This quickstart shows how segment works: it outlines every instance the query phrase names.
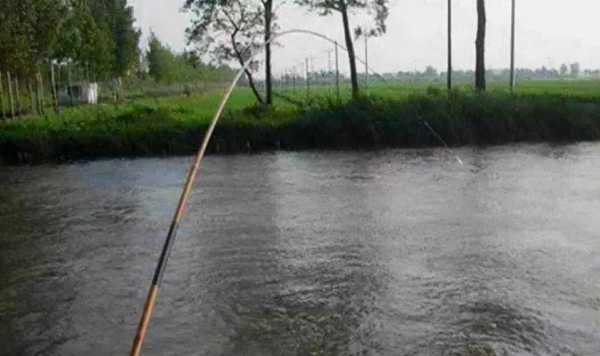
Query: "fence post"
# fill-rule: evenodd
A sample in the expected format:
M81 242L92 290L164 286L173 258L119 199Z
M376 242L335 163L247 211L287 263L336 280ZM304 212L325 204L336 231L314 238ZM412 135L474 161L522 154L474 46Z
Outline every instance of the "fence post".
M2 113L2 119L6 119L6 116L4 104L4 94L2 78L2 74L0 71L0 105Z
M54 111L57 113L59 112L59 107L57 94L55 78L54 65L52 61L50 61L51 83L52 94Z
M36 74L38 85L38 103L39 113L43 115L45 113L44 110L44 105L45 105L44 101L43 82L41 73L38 70L37 76Z
M13 96L12 88L11 77L10 72L7 72L7 78L9 97L11 113L11 118L14 118L15 116L15 112Z
M122 83L120 75L117 79L117 85L118 85L117 90L117 94L116 101L117 99L117 104L119 104L121 100L121 91Z
M114 105L118 105L120 100L120 96L121 78L119 77L115 77L112 81L113 91ZM173 86L169 86L168 89L170 90Z
M20 116L21 115L23 110L23 106L21 101L19 84L18 77L16 77L14 78L15 86L15 90L16 106L17 110L16 111L18 116Z
M36 114L37 112L35 101L34 93L33 92L32 85L30 80L28 80L28 89L31 102L31 112L32 114Z
M71 72L71 67L69 63L67 63L67 70L68 70L67 74L68 78L67 77L68 83L68 92L70 100L70 105L73 106L74 104L72 92Z
M39 76L37 72L34 77L35 77L35 83L36 101L36 105L38 109L38 113L40 113L41 114L43 110L42 110L40 94L40 85Z
M45 104L45 98L44 85L43 74L40 72L39 71L40 81L41 94L42 108Z

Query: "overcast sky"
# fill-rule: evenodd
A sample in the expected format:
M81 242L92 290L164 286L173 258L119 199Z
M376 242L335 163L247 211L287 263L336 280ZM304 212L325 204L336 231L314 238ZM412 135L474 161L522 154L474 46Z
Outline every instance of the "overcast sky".
M600 68L600 0L517 0L517 66L531 68L543 66L558 67L562 63L580 62L584 68ZM387 34L369 41L369 65L379 72L391 72L424 69L428 64L442 70L446 66L446 0L391 0ZM142 0L129 0L134 7L136 17L146 39L150 30L154 31L162 41L178 51L186 47L184 32L190 21L190 15L180 12L183 0L156 1ZM292 35L282 40L274 55L275 71L282 72L295 67L297 71L301 70L305 57L312 57L315 69L328 67L330 45L322 40L309 38L304 35ZM486 55L488 67L495 68L509 67L510 25L510 0L487 0L488 30ZM474 43L476 26L476 11L475 0L453 0L454 22L454 60L456 69L470 69L474 67L475 55ZM296 6L284 5L279 10L279 23L282 30L296 28L318 31L343 43L341 18L337 13L327 17L320 17ZM351 19L352 26L367 23L366 18L357 13ZM364 52L363 40L356 42L357 54L362 57Z

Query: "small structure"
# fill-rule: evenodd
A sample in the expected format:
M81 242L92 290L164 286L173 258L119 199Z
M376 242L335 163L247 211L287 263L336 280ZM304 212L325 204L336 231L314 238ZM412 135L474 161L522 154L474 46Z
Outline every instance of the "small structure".
M77 82L79 83L74 83L69 86L64 87L59 90L58 96L58 100L60 105L67 105L96 104L98 103L98 84L94 82L93 83L87 82Z

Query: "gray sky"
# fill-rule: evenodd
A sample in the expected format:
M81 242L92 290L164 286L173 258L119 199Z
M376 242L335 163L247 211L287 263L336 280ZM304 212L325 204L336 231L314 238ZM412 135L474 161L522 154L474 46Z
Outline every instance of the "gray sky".
M542 66L557 67L562 63L580 62L584 68L600 68L600 23L597 19L600 13L600 0L517 0L517 66L533 68ZM429 64L439 69L445 68L446 54L446 0L391 0L387 33L380 38L369 40L369 65L379 72L394 72L400 70L421 70ZM184 32L190 21L190 15L179 12L184 0L155 1L143 0L128 0L134 7L138 25L144 31L144 40L151 29L166 43L174 49L181 50L185 47ZM274 66L276 71L281 72L295 67L300 72L305 57L313 57L314 69L327 68L330 45L321 40L299 35L293 35L281 40L274 54ZM486 55L489 68L509 67L509 52L510 0L487 0L488 22L487 48ZM455 67L459 69L473 68L475 59L474 43L476 24L476 13L475 0L453 0L454 16L454 55ZM280 29L302 28L320 32L343 43L343 36L340 16L336 14L328 17L320 17L300 7L285 5L279 9ZM366 23L366 18L360 14L353 14L350 23L354 26ZM361 40L356 43L357 54L362 57L364 52L364 46Z

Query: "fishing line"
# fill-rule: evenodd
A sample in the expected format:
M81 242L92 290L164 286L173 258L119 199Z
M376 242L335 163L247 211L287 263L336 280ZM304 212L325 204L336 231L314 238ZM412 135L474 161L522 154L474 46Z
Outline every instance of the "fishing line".
M446 142L430 125L426 120L423 120L424 125L426 126L433 135L435 137L445 146L445 148L448 152L449 153L454 156L458 163L462 166L464 166L463 162L460 157L456 154L454 152L449 146Z

